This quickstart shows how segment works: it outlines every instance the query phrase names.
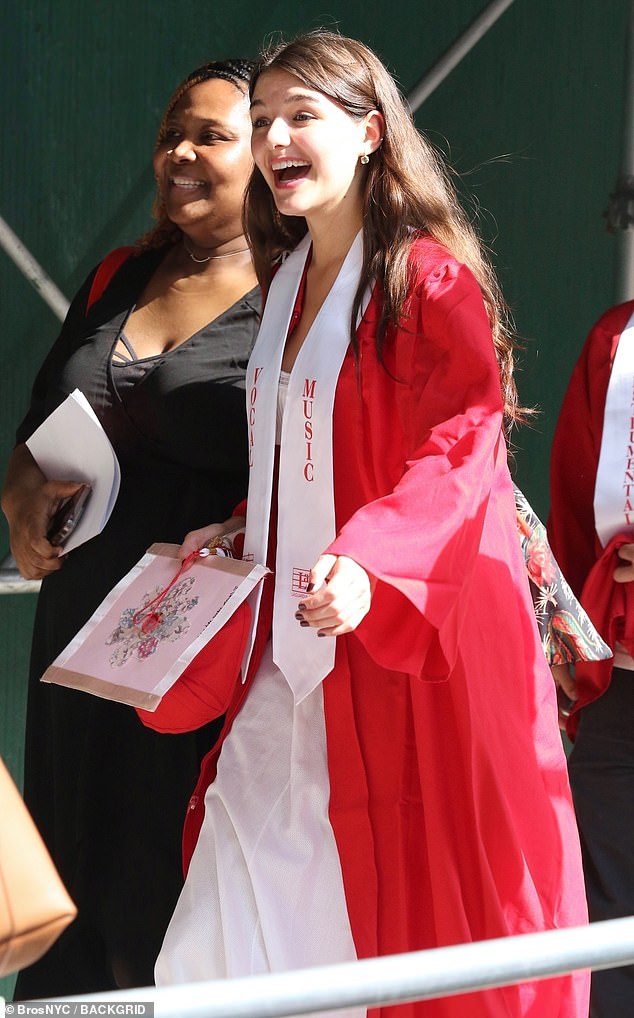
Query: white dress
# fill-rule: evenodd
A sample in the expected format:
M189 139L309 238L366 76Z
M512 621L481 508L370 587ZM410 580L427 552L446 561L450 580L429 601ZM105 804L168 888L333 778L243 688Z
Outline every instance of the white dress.
M183 889L165 937L155 970L157 985L252 975L354 960L356 953L348 916L339 857L328 815L329 789L322 688L321 684L296 707L288 682L272 660L269 642L257 675L220 753L216 777L205 795L205 817ZM345 1015L360 1018L366 1013L364 1009L346 1010Z

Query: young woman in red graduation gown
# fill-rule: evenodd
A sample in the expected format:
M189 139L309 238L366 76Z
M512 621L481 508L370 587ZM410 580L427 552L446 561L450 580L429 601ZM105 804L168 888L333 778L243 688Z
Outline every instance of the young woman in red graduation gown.
M224 730L201 775L185 835L188 876L156 966L159 984L282 970L581 924L586 920L579 848L558 728L554 688L538 637L516 525L504 427L517 416L510 344L492 272L436 156L415 128L391 77L368 47L332 33L318 31L264 57L251 83L254 171L247 198L247 227L268 301L246 380L251 468L244 555L267 560L274 573L253 609L254 629ZM587 977L575 975L398 1008L394 1015L436 1018L580 1018L587 1009ZM237 526L236 518L188 535L182 555Z

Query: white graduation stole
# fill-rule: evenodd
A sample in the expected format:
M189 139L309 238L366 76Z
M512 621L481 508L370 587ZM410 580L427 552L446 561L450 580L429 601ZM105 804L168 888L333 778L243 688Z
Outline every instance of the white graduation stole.
M601 446L594 493L594 505L595 525L601 544L605 547L612 537L619 533L634 532L634 313L630 318L620 337L612 367L606 398Z
M333 406L338 376L349 345L352 306L362 269L363 243L360 232L351 246L338 275L302 345L290 375L282 425L278 495L277 549L273 625L273 658L293 690L296 704L306 697L334 667L335 638L318 638L315 627L301 627L294 616L305 592L310 569L335 536L332 439ZM277 396L282 358L290 322L311 241L308 234L279 268L271 284L260 329L247 369L246 386L250 472L244 556L263 563L266 556L273 477ZM261 590L252 601L254 621L243 668L243 676L251 654Z

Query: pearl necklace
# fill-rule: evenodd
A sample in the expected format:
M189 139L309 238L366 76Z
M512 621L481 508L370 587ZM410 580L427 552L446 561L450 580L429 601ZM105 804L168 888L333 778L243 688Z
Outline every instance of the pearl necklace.
M220 260L235 256L249 251L249 247L230 252L224 254L210 255L206 257L200 258L195 255L190 248L184 235L183 236L183 245L191 260L198 264L208 263L211 260Z

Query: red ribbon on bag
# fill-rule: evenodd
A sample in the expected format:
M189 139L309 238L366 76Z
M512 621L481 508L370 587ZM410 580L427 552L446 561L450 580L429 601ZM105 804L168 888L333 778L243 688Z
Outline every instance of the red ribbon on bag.
M132 620L133 626L140 623L142 633L149 636L163 621L161 613L156 610L160 605L169 591L181 576L193 563L196 558L203 558L213 554L221 555L227 557L234 557L233 550L230 540L221 536L215 538L206 546L189 554L181 563L180 567L168 585L144 606L134 613Z
M168 585L144 606L135 612L132 618L132 625L141 625L141 631L146 635L151 634L162 622L162 614L157 610L167 594L181 576L193 563L194 559L208 555L209 549L202 549L191 553L182 561L178 570Z

